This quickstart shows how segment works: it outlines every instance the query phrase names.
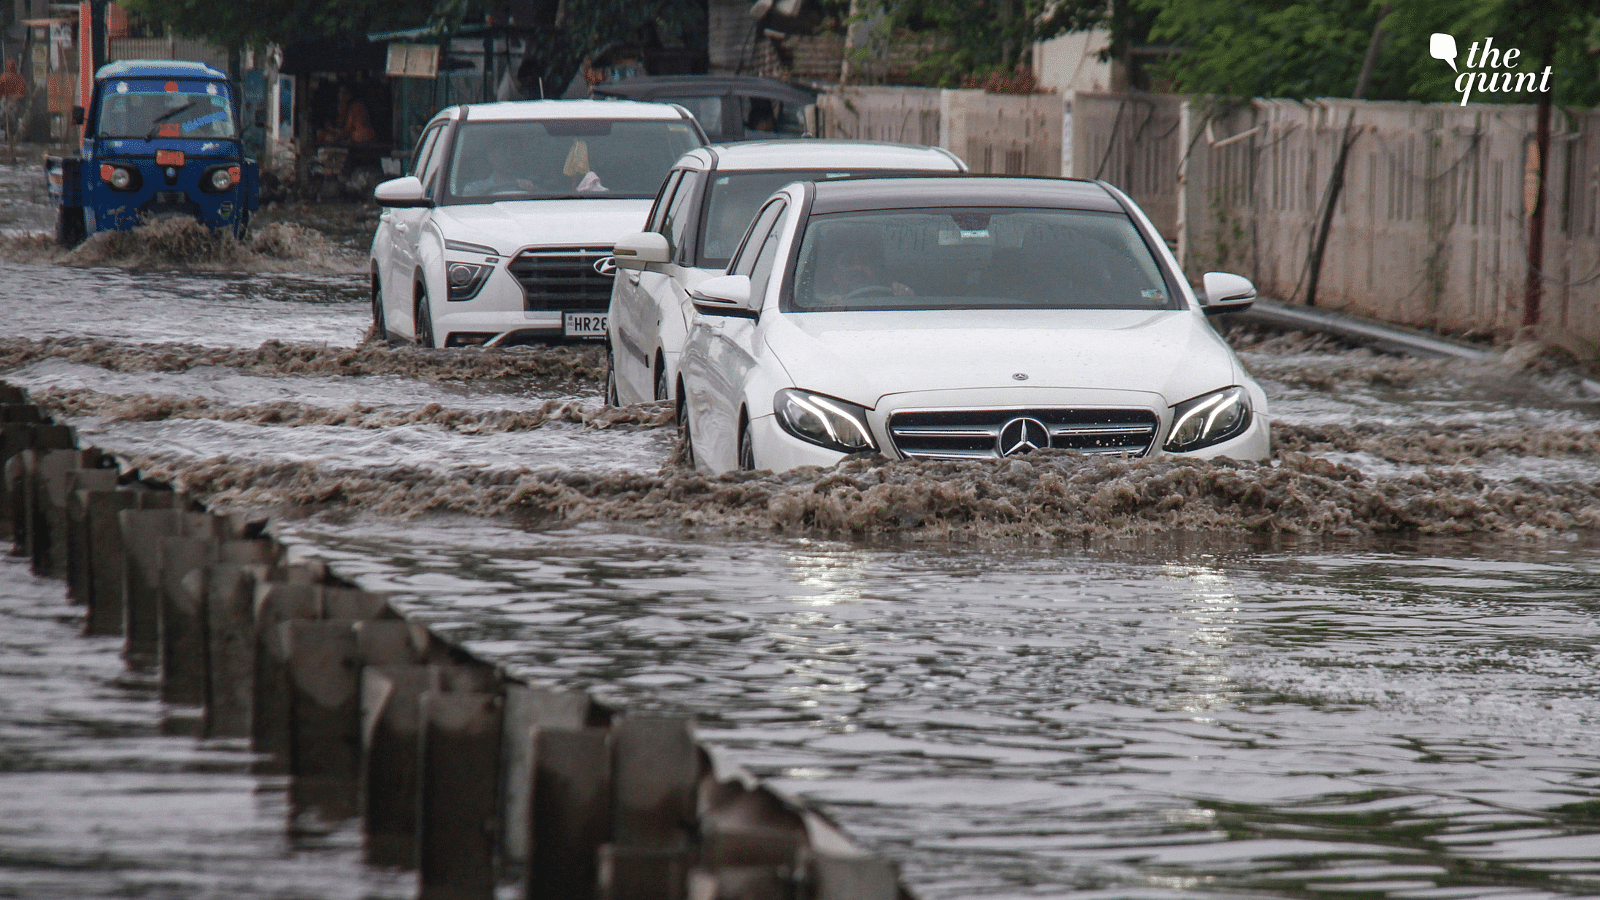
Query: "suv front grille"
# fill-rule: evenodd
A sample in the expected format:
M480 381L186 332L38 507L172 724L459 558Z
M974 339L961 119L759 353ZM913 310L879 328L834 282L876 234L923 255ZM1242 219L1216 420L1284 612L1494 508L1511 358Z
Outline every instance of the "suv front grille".
M1017 409L922 411L895 413L888 420L889 434L898 452L905 457L939 459L995 458L1003 455L1000 446L1001 431L1016 420L1034 419L1048 431L1050 448L1074 450L1088 454L1142 456L1150 451L1159 427L1159 416L1147 409L1097 409L1041 408Z
M508 269L521 285L525 296L525 309L529 311L603 311L609 307L614 276L600 274L595 265L613 254L611 248L565 248L522 251L509 265Z

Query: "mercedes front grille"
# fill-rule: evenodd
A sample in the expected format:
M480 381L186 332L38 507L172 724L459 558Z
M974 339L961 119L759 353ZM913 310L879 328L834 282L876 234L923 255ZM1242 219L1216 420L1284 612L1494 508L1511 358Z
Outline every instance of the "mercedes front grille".
M525 294L525 310L532 311L603 311L609 308L614 278L599 271L596 264L612 255L611 248L526 249L509 264L509 271L519 282Z
M1159 428L1159 417L1149 409L1102 409L1038 408L1026 409L947 410L898 412L890 416L887 429L900 455L911 458L946 459L994 458L1042 447L1044 435L1048 434L1048 448L1073 450L1089 454L1141 456L1149 452ZM1011 444L1003 448L1003 437Z

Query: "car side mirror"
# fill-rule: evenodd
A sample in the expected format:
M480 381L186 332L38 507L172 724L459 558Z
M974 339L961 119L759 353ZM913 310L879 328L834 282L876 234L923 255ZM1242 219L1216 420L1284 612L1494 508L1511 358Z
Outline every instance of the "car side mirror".
M1201 302L1203 312L1208 316L1242 311L1249 308L1255 300L1257 295L1256 289L1250 280L1234 274L1218 272L1210 272L1203 275L1202 282L1204 295Z
M72 106L71 119L73 125L83 125L86 120L86 113L84 108L80 106Z
M391 208L428 208L434 205L432 200L428 198L420 179L414 176L404 176L379 183L374 190L374 197L379 206Z
M759 317L759 309L752 307L751 284L748 275L723 275L706 279L689 292L696 311L703 315L755 319Z
M644 270L650 263L666 263L670 261L670 250L665 236L654 232L645 232L627 236L616 243L613 249L613 257L618 267L635 270Z

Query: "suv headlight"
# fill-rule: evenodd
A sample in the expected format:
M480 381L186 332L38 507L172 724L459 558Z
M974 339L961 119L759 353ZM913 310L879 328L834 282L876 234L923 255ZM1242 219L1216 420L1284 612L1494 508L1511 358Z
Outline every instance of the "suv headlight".
M865 418L866 409L857 405L825 396L795 389L782 389L774 396L774 409L779 423L789 433L802 440L837 451L851 453L875 450L875 445Z
M445 260L446 281L449 301L464 301L472 298L480 291L496 264L498 253L492 247L447 239L444 246L447 252L471 254L478 258L472 261Z
M1233 386L1179 403L1173 407L1173 426L1164 447L1165 451L1178 453L1193 451L1217 444L1241 435L1251 424L1252 412L1247 392L1242 387Z
M461 262L446 262L446 277L448 288L448 298L452 301L467 300L476 295L492 270L493 266Z

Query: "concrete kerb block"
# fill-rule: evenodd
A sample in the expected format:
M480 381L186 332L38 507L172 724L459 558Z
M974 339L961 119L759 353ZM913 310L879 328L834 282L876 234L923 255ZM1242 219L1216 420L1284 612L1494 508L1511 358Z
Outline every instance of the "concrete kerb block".
M288 771L290 746L289 727L288 648L283 642L283 633L278 626L292 620L316 620L320 611L320 586L312 583L281 581L258 581L253 602L254 633L256 642L251 721L252 747L263 757L256 769L263 773L284 773Z
M91 635L121 635L123 630L124 548L118 515L122 510L136 509L142 492L120 489L100 491L80 491L85 509L85 526L88 548L88 588L85 633Z
M670 849L686 846L695 820L696 795L701 773L699 753L694 741L690 719L682 716L630 715L615 720L612 734L614 807L615 823L612 840L619 846Z
M807 832L806 866L813 889L814 900L900 900L899 873L896 865L891 861L874 855L855 844L834 826L815 813L807 811L803 814Z
M507 684L503 717L500 831L502 839L500 851L504 871L526 874L530 839L529 828L534 771L534 728L580 730L588 724L591 708L590 698L585 692L536 688L521 684Z
M289 704L289 760L291 805L299 811L312 810L330 822L354 817L359 811L357 784L361 758L360 671L355 632L349 622L292 620L276 626L285 651Z
M431 690L421 695L419 709L421 728L419 751L418 864L422 900L494 900L498 835L500 753L503 699L498 693Z
M321 617L325 619L350 621L400 618L388 605L389 595L356 589L328 586L323 588Z
M162 700L171 704L197 706L204 704L205 688L205 640L203 612L207 587L205 568L215 560L218 543L212 536L199 538L166 536L158 539L160 547L159 565L160 569L159 611L160 691Z
M67 577L69 598L80 603L88 603L90 599L92 574L90 561L93 557L92 536L88 526L88 494L95 492L115 491L119 474L114 468L75 469L67 474L64 521L67 551Z
M68 530L68 503L72 489L71 485L79 470L97 468L101 458L99 450L36 450L32 484L25 489L25 499L32 504L33 527L36 533L33 544L33 564L35 572L48 577L70 579L70 548Z
M256 641L253 604L256 581L267 569L266 565L226 562L207 566L203 615L206 647L203 734L210 738L245 738L250 737L254 691Z
M530 847L525 886L525 900L593 900L597 897L599 849L609 841L612 825L611 810L610 729L589 727L575 730L544 728L534 729L534 782L530 812Z
M711 871L761 867L792 878L800 850L808 843L804 819L770 792L758 787L753 789L737 782L725 782L707 786L703 780L699 818L700 840L700 867Z
M417 812L419 800L420 696L435 687L436 677L427 665L366 665L360 674L362 754L359 779L366 861L375 865L415 869L417 855Z
M4 479L4 489L0 491L0 536L11 536L18 545L12 549L13 555L30 555L27 544L27 531L21 499L25 468L20 456L26 450L69 450L76 447L76 433L68 426L27 423L0 424L0 472Z
M161 538L170 535L181 535L183 513L176 508L124 510L118 513L124 551L124 618L123 631L130 660L151 657L158 651L160 638L161 574L160 560Z

